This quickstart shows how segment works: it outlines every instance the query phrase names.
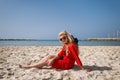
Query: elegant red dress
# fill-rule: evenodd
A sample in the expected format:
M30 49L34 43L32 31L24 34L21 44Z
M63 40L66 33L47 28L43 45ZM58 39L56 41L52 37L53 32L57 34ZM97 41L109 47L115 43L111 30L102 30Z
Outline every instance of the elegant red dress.
M53 68L59 69L63 69L63 70L67 69L71 69L74 65L75 61L76 61L78 66L82 66L82 64L80 58L78 56L78 48L74 43L70 43L68 46L68 50L67 54L65 50L66 50L66 46L63 46L62 50L58 53L58 57L59 55L60 59L55 60L53 64L52 65Z

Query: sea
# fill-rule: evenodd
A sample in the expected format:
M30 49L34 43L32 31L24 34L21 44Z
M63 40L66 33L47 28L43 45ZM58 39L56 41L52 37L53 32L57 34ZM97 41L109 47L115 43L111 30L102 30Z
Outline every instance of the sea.
M0 46L62 46L61 42L58 40L0 40ZM78 44L80 45L78 46L120 46L120 40L79 40Z

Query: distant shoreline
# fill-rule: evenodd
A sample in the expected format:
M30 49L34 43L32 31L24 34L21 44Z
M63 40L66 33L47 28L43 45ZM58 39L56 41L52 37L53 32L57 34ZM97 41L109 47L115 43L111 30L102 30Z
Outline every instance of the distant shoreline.
M51 39L0 39L0 41L48 41L46 40L53 41L59 41L54 39L53 40Z
M13 45L18 46L61 46L61 44L59 40L46 40L48 39L44 40L32 39L0 39L0 46L15 46ZM91 40L93 39L87 40L88 39L84 40L79 40L78 44L81 46L120 46L120 40Z
M36 39L0 39L0 41L29 41L34 40Z
M59 41L56 39L0 39L0 41ZM84 41L86 40L90 41L88 40L104 40L102 41L106 40L107 42L107 40L111 41L120 40L120 38L89 38L85 39L79 39L79 41L84 40Z
M120 38L88 38L88 40L120 40Z

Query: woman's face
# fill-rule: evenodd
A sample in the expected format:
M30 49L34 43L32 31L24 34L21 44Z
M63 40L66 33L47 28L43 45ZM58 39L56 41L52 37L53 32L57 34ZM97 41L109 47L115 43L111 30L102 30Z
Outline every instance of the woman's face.
M60 36L59 37L60 41L64 44L68 44L68 37L66 35L62 35Z

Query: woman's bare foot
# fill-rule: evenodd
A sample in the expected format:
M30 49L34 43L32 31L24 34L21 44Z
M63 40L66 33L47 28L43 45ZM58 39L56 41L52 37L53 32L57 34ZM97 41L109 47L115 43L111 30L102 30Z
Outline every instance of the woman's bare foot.
M28 66L19 65L20 68L24 68L27 69L32 67Z

